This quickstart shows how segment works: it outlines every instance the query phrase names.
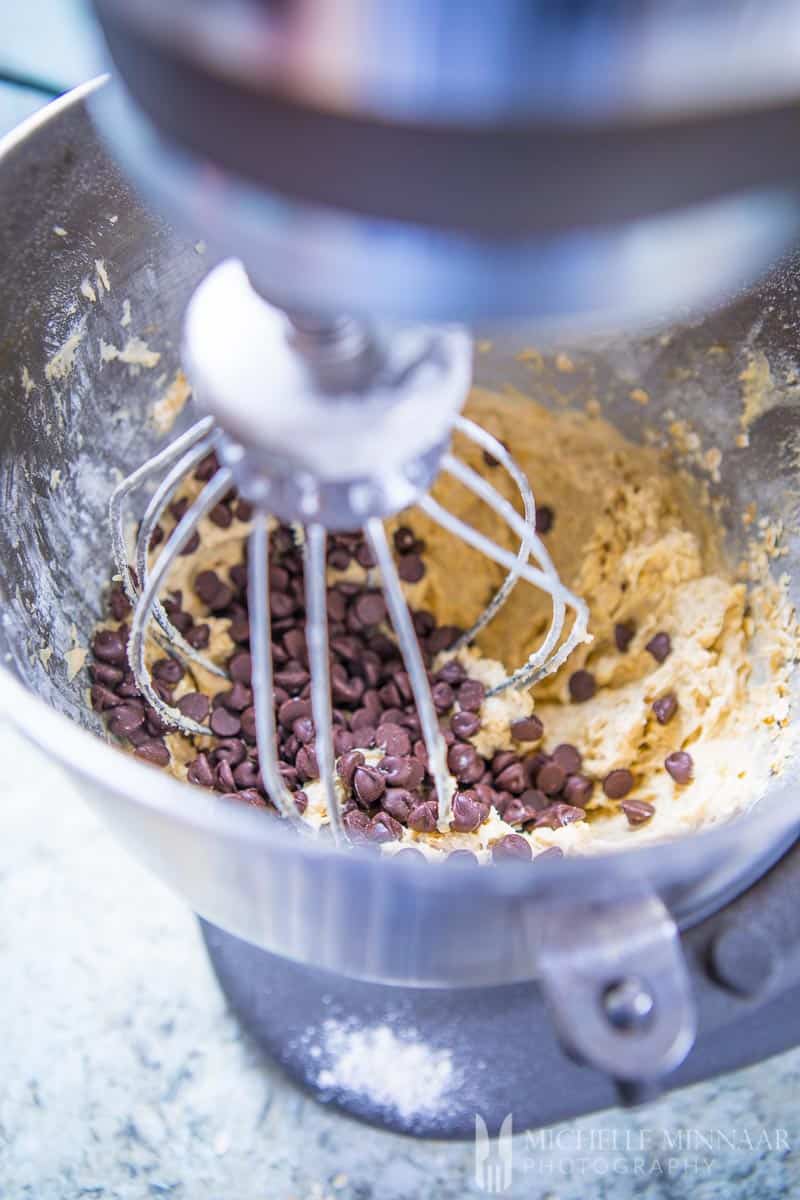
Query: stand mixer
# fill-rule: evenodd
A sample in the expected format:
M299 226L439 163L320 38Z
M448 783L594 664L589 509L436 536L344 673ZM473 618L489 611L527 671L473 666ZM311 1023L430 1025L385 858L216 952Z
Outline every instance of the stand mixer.
M556 20L545 5L500 4L467 13L443 2L412 9L390 5L157 5L98 0L96 7L124 86L97 88L91 97L94 118L145 192L198 238L241 260L223 262L202 280L183 267L171 317L189 296L183 344L200 420L169 445L139 445L111 499L116 565L135 608L128 653L140 688L166 722L196 733L205 729L165 703L147 677L143 639L153 617L172 655L197 660L159 602L172 563L202 517L233 485L257 508L249 555L257 741L264 780L287 825L302 825L276 765L270 650L267 515L304 525L311 690L319 769L334 835L345 841L335 794L325 609L325 530L366 529L423 728L440 829L450 827L452 794L428 683L381 521L412 503L506 568L507 580L462 640L465 645L496 612L521 578L552 596L553 623L536 655L499 686L528 685L559 666L587 632L583 601L563 587L536 531L535 491L505 447L459 415L471 374L471 339L451 321L532 317L538 334L640 324L720 300L774 260L798 229L797 169L792 133L798 100L783 48L796 19L788 5L709 7L701 23L672 7L596 5ZM164 779L162 802L142 803L141 767L126 763L116 779L114 818L130 842L207 917L206 939L223 987L256 1036L303 1082L320 1090L312 1036L323 1006L372 1026L401 1011L432 1045L461 1047L462 1098L448 1112L407 1118L342 1093L332 1097L351 1112L414 1133L456 1137L471 1132L476 1109L497 1129L513 1101L519 1126L610 1102L612 1078L625 1099L640 1099L687 1058L698 1022L734 1019L707 979L691 982L674 921L697 923L759 877L791 843L798 823L792 807L771 803L754 845L741 843L743 820L683 845L679 876L667 846L613 863L542 862L533 881L516 870L423 872L412 865L357 860L210 800L188 813L180 785ZM515 556L439 508L427 490L441 468L453 474L504 518L520 545ZM213 449L221 467L150 563L149 538L180 480ZM467 434L505 468L519 488L524 517L450 452L452 430ZM570 1059L544 1038L520 1071L502 1052L501 1009L545 1026L549 1010ZM125 507L158 472L167 472L143 510L133 574L123 539ZM79 97L68 116L83 158L106 166L86 123ZM502 1067L502 1084L467 1077L477 1044ZM679 53L696 42L716 48L699 73ZM61 749L76 769L95 775L92 755ZM355 899L371 921L367 937L349 925ZM686 1076L725 1068L718 1048ZM28 729L39 720L19 695L16 718ZM410 936L400 945L388 935L402 913ZM780 440L788 440L796 415L788 404ZM602 70L597 70L598 19L604 31ZM760 911L781 908L771 891Z

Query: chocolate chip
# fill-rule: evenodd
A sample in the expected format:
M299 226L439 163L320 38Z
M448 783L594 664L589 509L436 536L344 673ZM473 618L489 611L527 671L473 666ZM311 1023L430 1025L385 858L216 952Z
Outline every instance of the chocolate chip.
M354 771L352 785L358 800L365 805L370 805L376 802L384 792L386 787L386 780L382 773L374 767L359 764Z
M366 627L374 626L381 623L386 617L386 605L381 593L376 591L363 592L355 599L354 610L359 622Z
M194 474L196 480L203 482L208 482L218 470L219 466L218 460L216 454L212 451L202 459L196 468Z
M233 771L233 777L238 789L257 789L263 785L261 775L257 764L249 759L237 765Z
M677 696L673 693L669 693L655 700L652 705L652 709L658 722L662 725L666 725L670 721L677 711L678 705Z
M209 710L209 701L207 696L198 692L190 692L178 699L176 706L183 715L198 723L202 723L206 720Z
M466 677L466 672L463 666L458 659L451 659L440 668L436 675L437 681L449 683L452 686L460 684Z
M544 505L540 505L536 507L535 527L536 533L544 535L550 532L553 526L555 515L554 511L550 506Z
M358 564L366 570L373 569L376 565L376 560L373 552L370 546L363 541L357 548L355 556Z
M550 800L544 792L539 789L527 788L519 797L520 802L531 816L525 819L531 819L537 813L543 810L550 805Z
M333 738L334 752L337 756L343 755L357 746L357 739L355 734L348 730L340 727L336 727L333 732Z
M214 776L212 768L205 753L202 753L188 765L187 772L187 779L190 783L210 788L214 782Z
M436 621L432 613L426 610L420 609L412 612L412 619L418 638L423 639L428 637L436 627Z
M234 768L246 758L247 754L245 743L240 739L236 737L220 740L209 753L210 758L216 763L226 761Z
M551 846L535 855L534 861L537 861L545 859L552 859L563 858L564 856L563 850L557 846Z
M195 552L199 546L200 542L199 532L195 531L191 535L183 547L179 552L179 556L188 556Z
M504 767L495 777L495 783L498 788L516 794L521 794L528 786L527 774L523 765L519 760Z
M476 734L481 728L481 720L478 714L465 711L460 711L453 714L450 720L450 728L457 737L465 740L470 738Z
M290 731L295 720L302 716L312 716L312 706L309 700L293 698L283 702L278 709L278 719L281 726Z
M385 812L378 812L366 828L366 836L369 841L379 844L402 839L403 827L389 814Z
M535 787L539 770L550 761L549 755L539 751L531 755L526 756L523 762L527 776L531 786Z
M221 528L229 528L233 520L233 515L229 507L223 503L219 503L210 510L208 515L211 522Z
M674 780L679 784L684 785L689 783L692 777L693 769L693 759L689 753L682 751L676 751L667 756L665 760L665 768Z
M418 554L411 553L402 556L399 560L397 568L401 581L411 584L418 582L425 576L425 566L423 560Z
M566 772L556 761L550 761L542 766L537 775L536 780L537 788L542 791L548 796L556 795L561 791L566 781Z
M490 768L492 773L496 776L500 774L509 765L518 763L521 761L519 756L513 751L499 751L495 753L491 761Z
M644 823L650 819L655 813L655 809L653 805L645 801L634 799L623 800L621 806L621 810L625 813L630 825L635 827Z
M319 778L319 769L314 748L310 746L301 746L297 753L295 764L299 779L306 782Z
M385 779L388 786L413 789L420 785L424 777L425 768L418 758L414 756L386 756L379 762L378 768Z
M277 622L283 619L291 617L294 613L296 608L296 604L294 598L289 594L285 592L275 591L270 591L270 612L273 619Z
M534 715L517 719L510 724L510 731L513 738L518 741L529 742L535 742L540 740L543 734L543 725L540 719Z
M305 813L308 805L308 798L306 793L302 790L298 790L293 797L296 808L300 814Z
M645 648L653 657L657 662L661 663L670 655L672 647L670 636L665 632L659 632L646 644Z
M237 615L231 621L228 630L231 639L238 644L243 644L249 642L250 633L249 620L244 616Z
M507 861L528 861L533 858L530 844L523 836L516 834L507 834L491 847L492 860L496 862Z
M511 796L509 800L503 804L502 817L507 824L514 826L520 826L532 819L535 815L528 810L520 797Z
M411 754L412 744L407 730L398 725L390 723L378 725L375 736L375 745L384 750L388 756L406 756Z
M113 618L118 621L124 620L131 612L131 604L121 585L117 582L110 590L108 598L108 607Z
M212 713L209 724L213 732L219 736L224 738L233 737L239 733L241 729L241 719L235 714L223 707L219 707Z
M286 763L280 762L278 765L280 773L286 787L293 791L297 787L298 781L298 776L295 768Z
M95 635L92 642L92 651L94 656L104 662L117 665L126 663L126 649L124 640L118 632L113 630L99 630Z
M107 663L97 662L90 665L90 673L93 680L97 683L112 689L118 685L124 679L124 671L120 668Z
M592 780L581 774L574 774L567 778L563 791L563 795L566 802L574 806L585 807L592 795L594 785Z
M174 685L182 679L185 673L184 669L179 662L171 658L163 658L154 663L151 671L153 678L169 685Z
M117 695L114 691L100 683L94 683L90 690L90 695L92 707L96 712L106 712L119 706L124 703L123 699Z
M459 705L462 710L475 713L479 712L485 696L485 687L479 680L467 679L459 686L457 696Z
M236 682L229 691L220 694L220 702L231 712L239 713L252 705L253 698L251 690L242 683Z
M370 822L369 818L365 812L355 809L348 812L343 815L342 822L349 840L356 845L363 844L366 840L366 832Z
M586 818L586 813L582 808L559 802L551 805L538 814L534 822L534 828L545 827L556 829Z
M456 743L448 750L447 761L449 769L459 782L469 784L477 782L483 774L484 770L483 762L474 747L467 743Z
M232 796L237 802L246 804L251 807L257 807L262 808L268 805L259 791L254 788L244 788L239 790ZM304 806L299 810L304 812ZM296 795L295 801L298 799Z
M381 801L382 809L404 825L407 821L410 812L419 802L419 797L414 795L411 791L400 787L391 787L386 790Z
M393 541L396 552L401 555L409 553L413 550L416 544L416 539L413 531L407 526L400 526L395 531L393 535Z
M353 777L357 767L365 765L366 759L361 751L353 749L342 754L337 765L337 769L338 773L348 788L353 787Z
M213 570L205 570L198 573L193 584L195 591L204 604L211 607L221 589L226 586Z
M312 743L315 739L315 727L312 717L304 716L299 718L293 723L292 732L299 742L304 745Z
M309 664L307 643L304 630L300 628L296 627L289 630L284 634L283 641L283 645L290 658L297 661L300 665L307 668Z
M307 670L295 662L286 666L275 672L274 679L276 684L291 694L298 694L309 681L310 676Z
M635 634L636 630L636 624L631 620L617 623L614 627L614 638L617 649L621 653L626 653Z
M435 801L427 801L416 805L411 809L408 815L408 827L417 832L431 833L437 829L438 807Z
M454 831L466 833L476 830L484 819L484 812L483 808L474 792L468 790L458 792L453 799L452 806L453 817L450 825Z
M210 626L205 623L200 623L192 626L184 635L187 642L195 649L204 649L209 645L210 637Z
M595 695L596 689L595 677L588 670L580 669L569 676L568 687L571 698L575 703L581 703L589 700Z
M256 739L256 730L255 709L251 707L242 712L240 716L241 730L243 736L253 744Z
M616 800L621 799L630 792L634 784L634 778L629 769L621 768L611 771L605 778L602 785L604 793L608 798Z
M431 692L434 705L439 714L446 714L454 704L454 693L452 687L447 683L443 681L439 681L433 685Z
M552 752L551 756L554 762L558 764L564 771L568 775L575 774L580 771L582 763L582 758L580 753L574 745L570 744L559 744Z
M136 730L143 726L145 722L145 714L142 706L135 704L125 704L114 708L109 724L109 729L113 736L122 738L128 737Z
M164 767L168 765L170 761L170 753L163 741L151 740L143 743L135 751L135 755L141 759L147 762L160 767Z

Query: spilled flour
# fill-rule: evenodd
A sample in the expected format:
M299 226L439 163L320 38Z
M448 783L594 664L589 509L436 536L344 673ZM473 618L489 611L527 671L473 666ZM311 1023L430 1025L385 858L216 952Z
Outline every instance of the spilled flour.
M318 1073L316 1083L322 1090L362 1097L379 1108L391 1111L407 1121L416 1115L433 1113L441 1108L458 1082L450 1051L433 1048L407 1031L398 1033L387 1025L357 1027L330 1020L323 1024L321 1042L311 1049L327 1063Z

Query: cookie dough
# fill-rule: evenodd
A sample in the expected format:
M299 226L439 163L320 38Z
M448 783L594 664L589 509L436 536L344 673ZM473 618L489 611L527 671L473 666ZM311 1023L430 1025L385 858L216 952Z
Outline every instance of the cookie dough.
M454 849L469 849L486 861L496 843L512 834L525 839L535 855L553 846L570 855L637 847L723 821L758 800L788 751L789 675L798 648L795 619L780 585L771 581L758 554L759 567L745 579L724 558L721 529L689 477L675 468L660 450L630 443L599 416L569 411L551 412L526 398L474 392L466 412L507 445L530 480L539 509L547 511L545 541L563 582L589 604L591 640L576 649L562 669L527 692L507 691L483 701L480 730L470 739L483 759L504 751L524 757L567 745L580 751L582 775L594 782L584 818L555 828L509 825L495 807L474 833L419 832L406 827L381 849L390 855L412 845L430 858L443 858ZM469 626L502 581L505 571L437 526L423 513L414 509L389 523L392 530L408 526L424 544L425 575L403 586L412 609L432 611L440 625ZM549 597L520 581L502 611L459 658L469 675L491 688L535 651L549 624ZM199 571L214 570L222 576L243 558L246 520L220 528L207 519L201 524L199 549L178 561L169 586L182 592L181 607L211 627L207 653L217 662L225 662L235 650L224 619L210 617L192 587ZM517 551L513 534L490 510L453 479L443 475L433 489L439 502L510 550ZM515 487L501 467L486 462L481 451L458 437L455 450L519 507ZM187 766L212 740L166 734L173 774L186 779ZM315 781L304 784L307 821L319 828L327 824L322 785ZM212 695L230 685L201 670L176 685L174 699L194 689ZM536 747L516 740L512 726L534 712L545 729ZM345 570L330 569L330 579L376 585L375 570L351 561ZM612 772L630 772L623 799L607 781ZM688 756L689 768L670 772L665 761L673 754ZM592 683L577 702L576 672ZM379 760L374 750L365 750L367 766ZM190 480L184 493L190 497L201 485Z

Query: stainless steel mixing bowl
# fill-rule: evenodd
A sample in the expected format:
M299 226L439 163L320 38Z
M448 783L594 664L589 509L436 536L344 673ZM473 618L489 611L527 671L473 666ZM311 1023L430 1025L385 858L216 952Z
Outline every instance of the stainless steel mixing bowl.
M90 84L50 106L0 143L0 656L0 705L19 727L81 780L85 795L134 852L209 921L275 953L346 975L400 985L465 986L540 978L558 1013L584 1004L583 1031L572 1032L577 1051L621 1077L658 1073L680 1060L692 1038L692 1007L673 922L689 925L735 894L772 863L800 825L796 771L785 772L751 813L688 840L615 855L475 871L364 858L294 838L269 818L178 782L109 745L100 722L87 705L85 670L70 678L68 651L88 644L111 568L106 505L114 483L148 456L162 440L149 415L177 368L181 314L191 290L210 265L210 256L183 240L139 204L95 133L85 107ZM732 550L741 536L740 514L748 502L785 522L788 553L779 567L796 576L792 597L800 601L796 474L800 427L796 363L798 262L783 263L762 287L723 312L645 338L612 338L580 351L571 375L548 368L536 376L537 394L550 401L567 389L571 403L602 396L608 415L633 439L663 422L666 412L690 419L705 443L722 449L721 482L711 490L725 497ZM626 1042L597 1001L610 981L642 975L656 996L656 1020ZM751 427L749 450L735 449L741 402L740 372L754 350L766 354L775 382L768 409ZM478 357L479 381L530 390L532 375L515 354L532 339L523 332ZM135 334L161 356L152 368L125 364L102 347L120 348ZM644 386L652 397L646 411L627 399L631 386ZM184 411L170 437L192 418Z

